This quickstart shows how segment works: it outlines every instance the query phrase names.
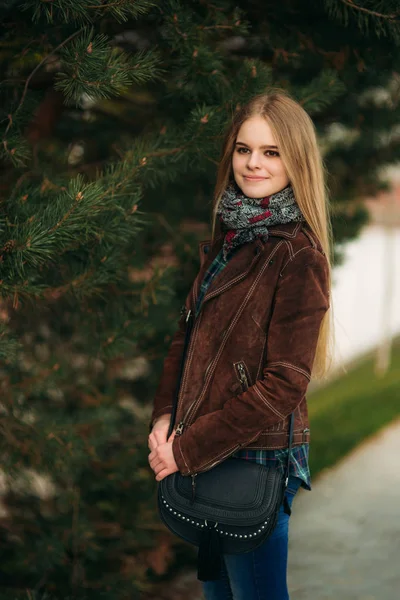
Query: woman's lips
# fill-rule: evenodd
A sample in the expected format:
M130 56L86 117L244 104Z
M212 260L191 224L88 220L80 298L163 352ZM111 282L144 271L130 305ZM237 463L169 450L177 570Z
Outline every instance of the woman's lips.
M262 177L257 177L243 176L244 178L245 179L249 181L263 181L267 179L268 178Z

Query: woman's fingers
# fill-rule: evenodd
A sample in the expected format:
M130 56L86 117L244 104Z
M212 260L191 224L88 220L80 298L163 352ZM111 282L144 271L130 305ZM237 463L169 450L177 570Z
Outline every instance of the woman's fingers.
M172 471L168 469L163 469L156 475L155 479L158 481L160 481L173 472L174 471Z
M148 446L151 451L152 451L159 445L163 444L167 442L167 435L164 431L155 431L151 432L148 438Z
M156 448L154 451L150 453L149 458L149 463L153 471L156 473L162 468L167 468L168 466L168 461L166 457L165 456L161 456L157 450Z
M151 433L148 438L148 446L151 452L155 450L158 445L158 442L156 436L152 433Z
M153 454L152 452L149 456L149 464L154 471L158 464L164 464L164 462L161 457L157 456L156 453L153 457L152 454Z
M169 469L163 460L159 462L152 462L154 463L150 465L155 475L157 475L161 472Z
M174 457L172 443L166 443L157 446L149 455L148 460L151 467L156 476L160 476L162 480L166 476L179 470ZM158 481L161 479L157 479Z

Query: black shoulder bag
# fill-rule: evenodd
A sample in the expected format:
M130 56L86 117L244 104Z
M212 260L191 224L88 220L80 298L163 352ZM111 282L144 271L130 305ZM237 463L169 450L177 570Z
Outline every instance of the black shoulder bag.
M250 551L261 545L272 532L277 522L279 509L283 502L285 512L290 515L290 508L285 495L287 485L292 444L294 419L292 414L290 418L288 459L284 474L275 467L264 466L245 459L229 458L207 471L189 476L182 476L179 472L169 475L160 482L158 488L158 506L161 519L172 532L182 539L199 547L198 558L198 579L202 581L216 580L220 578L222 553L238 554ZM169 430L169 436L174 427L180 385L186 353L192 327L192 318L188 315L183 354Z

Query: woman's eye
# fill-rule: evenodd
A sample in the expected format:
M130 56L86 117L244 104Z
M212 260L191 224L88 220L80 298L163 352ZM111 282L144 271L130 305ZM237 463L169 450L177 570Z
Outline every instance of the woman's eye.
M268 150L264 152L264 155L272 157L279 157L279 153L276 151ZM236 149L239 154L244 154L249 152L249 148L239 147Z

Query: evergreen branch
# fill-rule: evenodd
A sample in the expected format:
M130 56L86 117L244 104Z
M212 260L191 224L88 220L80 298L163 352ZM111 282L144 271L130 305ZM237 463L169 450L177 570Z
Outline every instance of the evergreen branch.
M122 3L123 2L115 2L113 3L104 4L94 5L87 5L86 8L91 9L96 9L105 8L105 9L113 7L120 7Z
M379 18L391 20L397 20L400 16L400 11L390 14L386 15L366 8L358 5L353 2L353 0L341 0L342 3L356 10L367 13L368 14Z
M125 185L135 174L140 169L145 167L148 163L147 161L148 157L153 158L159 158L173 155L182 152L190 146L194 139L182 145L182 146L170 149L160 150L145 153L145 155L140 161L139 165L133 168L129 169L125 176L123 178L119 177L118 180L118 187ZM113 192L114 188L114 184L111 184L104 192L99 195L100 200L104 199L107 195Z
M201 4L205 4L207 8L213 9L217 12L224 12L224 9L208 2L203 2L205 1L201 0Z
M64 296L69 292L73 291L75 295L79 289L85 290L86 289L90 295L96 294L99 290L96 287L93 282L96 278L96 272L94 268L91 268L81 273L59 286L50 288L43 291L42 296L47 301L51 301L58 302L60 298Z
M116 7L120 8L122 6L127 3L123 0L118 1L120 2L114 2L106 4L92 5L87 5L86 8L89 9L98 9L103 8L107 9L109 8ZM149 1L148 5L150 8L153 4L154 3L150 2Z
M189 149L192 144L196 140L192 140L181 146L169 149L163 149L143 153L145 154L141 160L139 165L130 170L127 176L123 179L118 180L119 184L124 184L141 168L146 166L148 158L161 158L171 156ZM71 176L79 174L86 171L90 171L94 169L103 167L107 165L108 160L105 159L80 165L74 168L68 170L62 173L63 176ZM112 188L109 188L99 197L102 198L112 191ZM120 156L122 158L121 153Z
M340 97L345 91L345 86L334 70L328 69L323 71L306 86L303 86L299 92L293 89L294 95L305 110L311 114L317 113L330 104L336 98Z
M24 165L27 160L30 156L30 148L28 144L27 140L23 139L18 136L14 135L7 139L2 139L3 151L0 152L0 156L5 156L16 166L20 166ZM9 120L9 124L7 130L11 127L12 123L12 115L8 115Z
M135 0L135 3L130 0L116 0L118 1L108 3L90 4L85 7L88 10L96 10L101 11L103 16L108 13L113 18L119 22L125 22L130 18L138 19L141 16L146 14L149 10L158 5L152 0Z
M62 92L67 103L80 103L84 94L93 101L111 97L120 94L132 84L142 84L150 80L154 80L160 77L161 71L159 67L160 59L158 54L153 50L137 52L134 56L130 56L119 48L111 46L108 37L103 34L94 35L94 31L90 30L78 41L74 42L60 53L63 67L56 75L55 89Z
M147 154L147 156L152 157L160 157L169 156L183 151L189 147L191 143L187 142L189 143L184 144L180 147L169 149L154 151Z
M62 47L77 36L84 29L82 28L67 38L60 44L51 52L43 58L40 62L31 73L27 79L24 88L22 96L19 104L14 114L18 113L24 103L28 88L30 82L32 78L44 63L52 56ZM5 134L6 135L12 123L12 115L10 115L9 123L6 129Z
M204 31L205 30L213 30L220 29L231 30L235 29L236 26L234 25L214 25L212 26L201 26L200 29Z

